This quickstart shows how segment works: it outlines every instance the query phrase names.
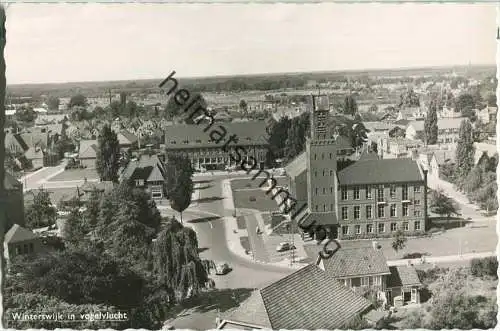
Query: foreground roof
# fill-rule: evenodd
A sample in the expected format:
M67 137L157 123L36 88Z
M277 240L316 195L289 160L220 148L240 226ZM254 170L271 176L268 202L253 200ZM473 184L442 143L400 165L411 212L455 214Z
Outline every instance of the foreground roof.
M226 319L230 321L238 321L253 325L258 325L264 328L281 329L337 329L342 327L358 314L366 312L371 306L370 302L356 294L334 279L314 264L311 264L254 293L248 300Z
M386 259L381 250L370 247L346 248L342 247L327 259L321 259L326 272L332 277L336 278L351 277L379 274L389 274L390 272Z
M423 181L423 175L420 170L416 161L409 159L382 159L378 160L361 160L341 170L338 174L339 185L372 184L396 183L401 182L419 182Z
M4 240L5 243L12 243L21 242L38 238L34 233L29 230L24 228L17 224L14 224L5 235Z

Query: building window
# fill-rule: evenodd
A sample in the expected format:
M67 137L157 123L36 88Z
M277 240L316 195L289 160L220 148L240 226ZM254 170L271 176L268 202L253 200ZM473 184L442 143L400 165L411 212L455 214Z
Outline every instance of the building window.
M332 203L330 206L330 211L333 211L334 210L334 206Z
M318 155L314 154L314 160L317 160L317 156Z
M378 226L378 232L383 233L381 232L385 232L385 224L383 223L379 223Z
M415 205L418 206L420 205L420 200L415 200Z
M404 231L409 231L409 223L407 222L403 222L403 227Z
M367 224L366 229L367 231L365 232L369 233L373 233L373 224Z
M378 205L378 217L381 218L385 217L385 209L384 207L386 206L382 205Z
M330 187L330 193L333 194L333 187Z
M414 187L414 192L416 193L420 193L421 191L421 187L417 185L415 186Z
M360 198L360 191L359 187L355 186L357 187L354 187L354 198L355 200L359 200Z
M322 173L323 176L325 176L325 170L323 170Z
M421 229L420 225L420 221L415 221L415 231L420 231Z
M342 207L342 218L343 220L347 220L348 218L348 207Z
M332 158L332 153L329 153L329 156L331 160Z
M390 190L390 197L391 199L395 199L396 197L396 187L395 185L391 185Z
M135 180L135 185L138 186L143 186L144 184L144 180L142 179L139 179Z
M344 235L348 235L349 233L349 227L344 225L343 227L342 225L342 234Z
M333 176L333 170L330 170L330 176Z
M326 194L326 188L323 188L323 194Z
M367 186L366 189L366 198L368 199L372 199L372 191L371 186Z
M384 201L384 186L382 185L378 187L377 194L377 201L381 202Z
M355 232L356 234L360 234L361 232L361 226L359 225L355 225Z
M348 198L348 193L346 189L344 188L342 188L341 191L341 200L347 200Z
M324 204L323 207L323 211L326 212L326 204Z
M372 212L372 207L371 205L367 205L366 208L366 218L369 219L373 217Z
M314 171L314 176L317 177L317 171Z
M391 232L393 232L397 230L397 223L391 223Z
M354 206L354 219L360 219L360 206Z
M315 188L315 195L318 195L318 188Z
M324 158L324 153L321 154L322 158L323 160Z
M397 216L396 213L396 204L391 204L390 207L390 215L391 217L395 217Z
M371 277L362 277L361 280L361 285L362 287L366 287L369 286L369 278Z
M408 216L408 203L403 203L402 206L402 216Z
M421 215L421 210L414 210L414 216L416 217L420 217Z
M374 285L377 286L382 286L382 277L380 276L376 276L372 278L374 278Z
M402 200L408 200L408 187L407 185L403 185L402 192Z
M29 244L29 249L30 253L33 253L34 251L34 244L32 243Z
M315 211L318 211L319 210L318 205L315 205Z

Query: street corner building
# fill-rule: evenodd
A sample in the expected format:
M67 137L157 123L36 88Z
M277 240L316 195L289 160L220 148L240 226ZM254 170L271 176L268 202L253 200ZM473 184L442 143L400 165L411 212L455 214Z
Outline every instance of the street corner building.
M330 124L328 96L312 96L311 136L306 143L306 151L290 162L285 169L289 178L290 195L296 200L290 213L292 217L308 235L321 240L325 237L343 239L358 239L390 236L399 229L408 234L419 234L427 231L427 172L413 159L381 159L374 153L365 148L354 151L347 138L332 133L328 128Z

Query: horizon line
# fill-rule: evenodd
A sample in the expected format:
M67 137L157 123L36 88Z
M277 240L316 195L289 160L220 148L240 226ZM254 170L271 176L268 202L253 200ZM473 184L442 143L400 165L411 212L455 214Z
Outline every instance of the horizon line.
M312 74L354 73L373 72L385 70L400 71L407 71L421 69L450 69L456 67L497 67L497 63L477 63L475 64L454 64L446 65L424 66L392 67L366 68L362 69L351 69L329 70L298 71L280 72L255 73L249 74L229 74L200 76L178 76L177 79L186 79L190 80L197 79L236 78L280 75L289 75ZM6 87L32 86L39 85L53 85L76 84L103 83L116 83L136 81L136 82L157 80L162 81L164 77L162 78L118 79L114 80L101 80L79 81L47 82L21 83L7 84Z

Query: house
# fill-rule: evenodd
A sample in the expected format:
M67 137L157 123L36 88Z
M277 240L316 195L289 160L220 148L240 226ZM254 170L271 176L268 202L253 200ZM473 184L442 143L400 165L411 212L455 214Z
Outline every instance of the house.
M437 114L438 118L458 118L462 116L461 113L462 112L455 112L455 110L446 106L444 106L442 110L438 111Z
M429 165L429 175L433 176L436 178L440 178L441 171L442 167L446 164L455 164L455 150L449 149L451 150L437 150L432 153L431 159Z
M475 109L475 113L478 119L483 123L496 122L497 107L491 106L486 106L486 107L480 110Z
M162 199L164 196L164 185L166 178L166 171L165 166L161 160L155 155L148 155L141 155L139 159L130 161L120 175L120 181L128 180L134 187L143 188L148 192L153 199Z
M474 164L477 164L484 153L489 157L491 157L498 153L497 149L496 142L476 142L475 144L474 142L475 151L474 160Z
M386 138L381 140L381 147L378 151L379 155L384 159L395 158L408 158L412 157L412 152L417 149L421 147L423 143L417 140L412 140L404 138Z
M80 164L88 168L95 168L96 164L98 145L97 140L81 140L80 143L78 155L78 159L80 162Z
M424 109L420 107L407 107L400 110L399 111L396 120L421 120L425 119L426 115L426 113Z
M454 144L458 141L459 133L459 129L462 122L465 118L438 118L438 144ZM408 126L406 130L406 138L414 140L424 140L424 121L412 121Z
M41 249L41 242L40 238L31 231L15 223L6 233L4 239L4 256L8 263L13 260L12 259L19 255L32 254L39 252Z
M362 316L371 311L372 307L370 302L347 288L315 264L311 264L263 288L257 290L234 311L216 322L216 329L271 329L275 330L282 329L303 329L307 330L324 329L344 329L351 320L358 316Z
M4 187L6 191L6 196L8 208L6 210L6 216L7 220L6 225L6 229L15 224L25 225L24 214L24 205L23 184L19 181L12 175L6 171L4 178Z
M132 133L127 130L122 130L118 132L117 137L119 142L120 150L127 150L131 148L137 148L138 141L138 137Z
M306 155L301 155L291 163L290 190L290 196L303 200L306 191L307 200L293 217L305 227L314 222L323 229L307 231L308 235L320 237L326 235L331 238L350 239L385 236L389 236L399 228L409 233L426 232L427 198L426 191L427 183L426 172L421 169L415 160L407 159L379 159L372 153L356 153L348 161L345 152L347 147L351 148L348 139L341 136L335 137L328 134L329 112L327 106L318 106L315 99L323 96L312 96L311 137L306 140Z
M356 243L352 245L347 244L346 247L340 247L345 244L338 244L338 248L330 257L325 259L318 257L315 263L331 277L337 280L356 293L360 293L369 288L373 290L377 293L377 297L389 306L397 305L401 299L403 304L413 303L420 304L420 292L422 285L416 272L415 268L406 266L388 266L387 261L377 242L373 242L371 246L364 244L359 245Z
M5 150L18 157L24 156L31 164L34 169L42 168L44 165L43 159L44 151L49 143L49 137L45 128L42 129L38 128L33 128L32 130L19 133L6 133L5 140Z

